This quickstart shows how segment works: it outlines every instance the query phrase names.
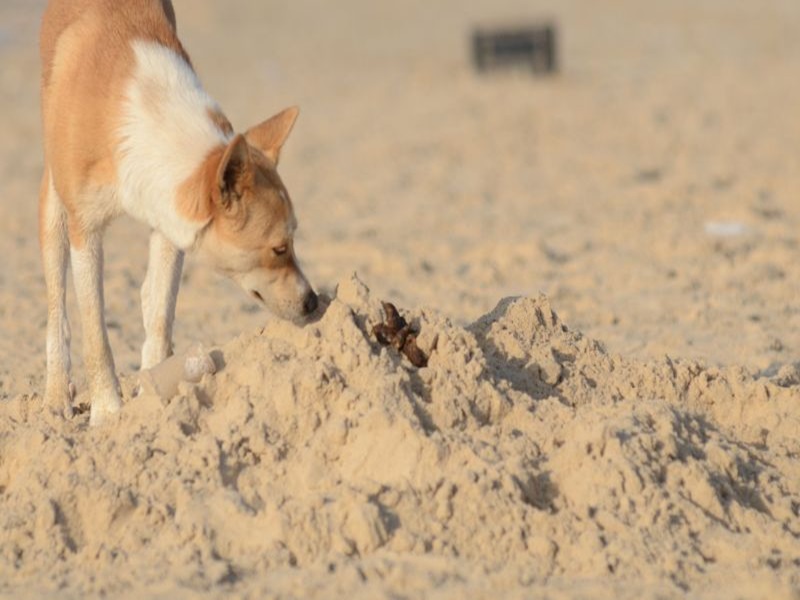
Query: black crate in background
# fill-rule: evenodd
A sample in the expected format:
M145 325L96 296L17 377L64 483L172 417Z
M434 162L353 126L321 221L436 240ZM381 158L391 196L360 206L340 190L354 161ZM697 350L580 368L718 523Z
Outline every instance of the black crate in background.
M524 27L480 29L473 32L473 61L477 72L484 72L503 67L524 67L536 74L554 74L558 71L557 50L557 34L555 26L551 24L543 24Z

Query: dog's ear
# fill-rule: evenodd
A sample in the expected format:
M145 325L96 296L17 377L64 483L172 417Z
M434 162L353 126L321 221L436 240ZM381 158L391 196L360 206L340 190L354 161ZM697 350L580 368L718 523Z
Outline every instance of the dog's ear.
M299 114L299 108L294 106L286 109L260 124L253 127L247 131L245 135L248 142L254 147L260 150L277 165L281 149L289 135Z
M217 178L218 198L220 203L224 208L228 208L242 197L245 190L252 181L252 163L248 143L244 136L240 134L233 138L226 149L220 162L217 172Z

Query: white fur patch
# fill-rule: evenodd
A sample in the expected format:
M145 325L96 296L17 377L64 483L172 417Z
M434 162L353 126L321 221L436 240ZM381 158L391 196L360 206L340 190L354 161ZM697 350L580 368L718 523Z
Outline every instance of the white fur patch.
M177 189L197 168L213 148L229 139L214 123L209 115L209 110L217 110L217 104L204 90L196 74L185 60L172 50L156 43L137 40L132 43L136 59L135 71L127 90L120 133L121 137L119 151L120 198L125 211L160 231L179 248L186 249L193 245L198 231L206 224L189 221L179 215L175 202Z

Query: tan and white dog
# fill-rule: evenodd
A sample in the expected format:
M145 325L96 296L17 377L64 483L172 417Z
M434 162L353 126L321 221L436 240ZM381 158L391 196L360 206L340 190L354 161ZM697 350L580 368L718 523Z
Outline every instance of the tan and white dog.
M91 397L91 424L98 424L121 408L120 392L104 321L102 236L108 221L124 211L152 227L149 262L141 293L145 335L141 368L153 367L171 353L172 328L184 251L195 251L281 317L300 320L316 310L317 297L296 263L293 240L296 224L289 196L276 170L280 151L299 113L292 107L241 134L235 134L227 118L204 90L178 37L171 0L50 0L41 27L42 97L45 167L40 194L40 237L48 299L46 403L71 411L70 332L65 303L66 269L70 257L84 336L84 353Z

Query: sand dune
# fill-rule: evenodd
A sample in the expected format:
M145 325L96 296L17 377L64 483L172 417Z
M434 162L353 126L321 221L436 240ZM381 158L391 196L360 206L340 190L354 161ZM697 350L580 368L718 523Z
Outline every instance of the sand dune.
M244 335L214 353L222 370L168 399L145 395L130 400L117 422L99 430L45 416L39 404L23 398L3 405L0 484L4 490L2 578L7 584L37 578L34 593L142 594L158 583L165 594L233 590L241 594L328 597L337 587L375 597L430 587L454 594L517 593L540 582L639 582L621 595L653 595L662 584L676 592L739 593L741 584L757 582L763 595L788 594L797 584L799 469L797 462L800 389L752 379L739 368L717 369L679 361L643 362L608 355L600 344L562 325L546 297L508 299L466 329L426 310L410 313L430 365L418 370L392 349L380 347L370 331L382 318L380 306L356 277L342 283L320 322L302 329L274 321L260 333ZM299 572L312 579L297 590Z

